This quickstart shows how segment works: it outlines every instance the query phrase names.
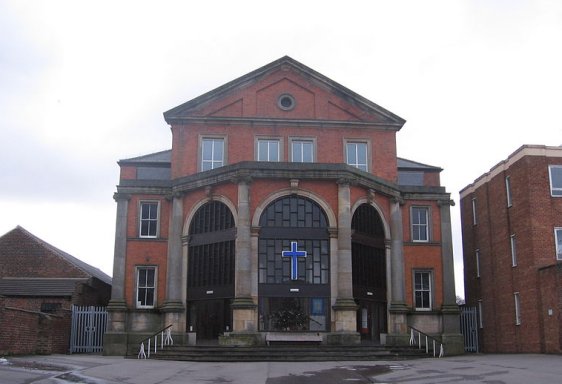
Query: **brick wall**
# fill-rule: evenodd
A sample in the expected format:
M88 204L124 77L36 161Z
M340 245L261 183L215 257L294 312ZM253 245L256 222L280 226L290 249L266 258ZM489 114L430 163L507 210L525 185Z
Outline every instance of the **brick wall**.
M50 299L35 299L29 300L0 297L0 355L40 354L67 353L69 349L71 314L67 307L68 302L60 302L61 309L51 314L42 313L37 309L44 302L54 303L58 301Z

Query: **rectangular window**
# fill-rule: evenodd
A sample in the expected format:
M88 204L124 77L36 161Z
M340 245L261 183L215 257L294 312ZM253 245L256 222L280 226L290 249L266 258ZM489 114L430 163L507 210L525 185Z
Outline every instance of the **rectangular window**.
M276 162L280 161L280 141L276 139L258 139L257 144L257 161L265 161Z
M475 253L476 263L476 274L479 279L480 276L480 252L478 248Z
M551 191L551 196L558 197L562 196L562 165L550 165L549 168L550 187Z
M482 300L479 300L478 303L478 316L479 328L482 329L483 327L483 309Z
M513 267L517 266L517 255L516 238L514 234L510 236L510 243L511 251L512 265Z
M521 325L521 314L520 301L520 297L519 292L515 292L517 293L514 293L515 315L515 324L517 325Z
M473 221L473 225L477 225L477 202L476 198L472 198L472 209Z
M204 171L214 169L220 167L224 165L224 138L203 138L201 144L201 171Z
M424 310L428 311L431 310L432 287L431 280L431 272L427 271L414 271L414 296L415 306L416 310Z
M510 178L508 175L505 179L506 192L507 202L507 207L511 207L512 205L512 200L511 187Z
M156 267L137 267L137 308L154 308L155 304L156 290Z
M411 211L412 241L417 242L429 242L429 211L428 207L412 207Z
M158 236L159 205L159 202L140 202L140 218L139 237L148 238L154 238Z
M347 164L357 168L364 171L368 171L368 150L367 143L363 142L347 142L346 145L346 160Z
M291 139L291 162L314 162L314 140L295 139Z
M562 260L562 228L555 228L555 233L556 259L558 260Z

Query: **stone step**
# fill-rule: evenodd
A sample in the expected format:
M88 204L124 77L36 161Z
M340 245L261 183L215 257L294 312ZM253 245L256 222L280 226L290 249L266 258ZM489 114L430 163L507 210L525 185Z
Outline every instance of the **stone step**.
M235 347L175 346L171 346L150 355L151 359L183 361L229 361L233 362L240 361L351 361L378 360L395 360L428 357L424 352L414 348L347 346L343 347L325 346L282 346L260 347Z

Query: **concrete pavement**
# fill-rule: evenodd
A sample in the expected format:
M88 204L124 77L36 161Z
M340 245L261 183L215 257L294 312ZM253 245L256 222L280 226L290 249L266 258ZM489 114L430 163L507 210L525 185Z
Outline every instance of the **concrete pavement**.
M387 383L446 383L461 382L465 384L475 383L500 384L543 384L562 383L562 355L478 355L468 354L463 356L395 361L349 362L308 362L208 363L126 359L119 357L107 357L95 355L56 355L0 358L0 384L66 384L70 383L101 384L126 383L131 384L186 384L197 383L284 384Z

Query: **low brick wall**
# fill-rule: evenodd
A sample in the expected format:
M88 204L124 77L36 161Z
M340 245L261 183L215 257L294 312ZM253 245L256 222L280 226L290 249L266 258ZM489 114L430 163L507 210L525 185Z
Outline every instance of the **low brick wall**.
M0 297L0 355L44 354L63 353L68 353L69 349L70 333L71 313L65 310L61 310L53 314L47 314L42 312L14 306L10 306L10 301Z

